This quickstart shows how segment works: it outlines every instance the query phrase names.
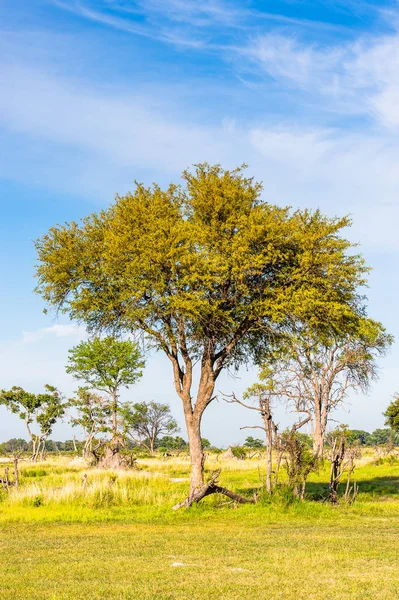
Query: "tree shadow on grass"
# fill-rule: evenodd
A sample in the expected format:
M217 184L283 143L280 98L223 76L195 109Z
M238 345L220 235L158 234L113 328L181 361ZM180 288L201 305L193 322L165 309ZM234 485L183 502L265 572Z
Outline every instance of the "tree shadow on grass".
M399 473L398 476L393 476L377 477L369 479L355 479L358 489L358 494L368 494L381 497L384 496L399 496ZM306 486L306 497L311 500L322 500L328 496L328 482L308 482ZM343 480L338 489L339 496L344 494L346 486L346 479Z
M390 496L395 498L399 496L399 474L396 476L377 477L369 479L355 479L358 490L358 494L368 494L373 497L383 497ZM327 499L329 494L329 485L327 480L322 482L307 482L306 487L306 492L305 496L307 500L319 502ZM260 483L259 485L251 487L234 487L234 491L245 497L252 498L254 493L262 495L262 487ZM341 497L344 495L346 487L346 480L344 476L338 490L338 496Z

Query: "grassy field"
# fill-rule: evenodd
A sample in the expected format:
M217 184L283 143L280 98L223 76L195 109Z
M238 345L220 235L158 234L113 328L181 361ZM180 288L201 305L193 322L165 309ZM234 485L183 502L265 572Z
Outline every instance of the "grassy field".
M399 545L399 462L386 460L376 465L367 455L355 472L360 491L355 504L333 507L321 501L326 494L327 470L312 476L308 486L308 500L295 503L284 490L272 502L263 497L257 505L236 506L222 497L212 496L188 511L171 512L172 505L185 496L189 468L188 461L175 459L165 462L155 459L141 460L137 472L122 473L88 470L78 461L59 459L36 465L22 464L20 488L2 496L0 506L0 530L1 599L130 599L134 600L242 599L318 599L399 599ZM247 461L223 461L222 484L248 495L262 483L262 463Z

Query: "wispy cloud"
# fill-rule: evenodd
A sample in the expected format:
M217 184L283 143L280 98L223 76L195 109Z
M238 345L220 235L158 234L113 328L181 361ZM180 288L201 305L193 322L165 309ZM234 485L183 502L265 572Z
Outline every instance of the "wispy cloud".
M0 68L0 79L3 89L9 89L11 93L0 96L0 119L7 128L76 147L85 148L118 163L119 167L137 165L151 167L155 164L162 164L165 170L180 169L183 157L189 155L195 160L202 160L207 156L212 160L217 160L225 143L218 138L218 130L171 118L160 108L156 110L149 108L144 99L140 101L134 94L114 95L107 90L96 90L79 83L47 75L33 69L6 65Z
M273 78L276 83L289 89L309 93L308 100L316 104L315 98L322 98L324 110L345 113L349 115L366 115L387 127L397 127L399 120L399 112L397 108L399 104L399 36L396 32L390 35L376 36L363 36L354 41L338 44L334 46L323 46L303 41L295 35L269 34L262 36L241 50L242 56L255 62L264 73Z
M0 69L2 87L13 91L0 98L0 117L9 130L29 134L34 139L46 139L59 145L86 151L92 156L93 170L86 173L87 180L79 179L76 184L80 191L97 182L99 191L104 184L101 174L109 178L114 169L129 169L131 182L138 169L145 167L157 174L161 171L174 178L185 166L204 160L234 166L244 161L250 164L252 173L265 183L265 193L270 201L305 206L320 206L329 213L353 213L357 224L356 237L364 244L399 248L395 224L399 216L397 197L399 186L399 141L385 132L367 131L358 132L337 128L301 124L287 119L283 122L250 125L241 119L226 119L219 123L194 125L186 109L184 121L169 117L167 105L149 108L149 104L132 96L117 95L30 69L11 66ZM381 201L384 201L385 223L381 216ZM49 162L44 167L48 185ZM120 174L117 191L122 191ZM71 165L71 178L75 170ZM81 162L78 155L76 165Z
M52 0L58 7L90 20L118 30L175 45L215 53L220 59L234 65L238 75L254 68L256 78L267 76L269 86L276 85L280 90L297 91L309 96L301 102L331 113L365 116L388 128L396 128L399 123L399 10L373 5L362 5L352 1L350 9L373 13L386 21L389 17L391 33L360 33L325 39L321 36L303 35L309 26L316 28L331 27L336 30L343 27L306 19L298 19L254 9L240 3L217 0L206 0L200 4L195 0L139 0L129 4L108 0L101 0L94 4L88 0L76 1ZM344 3L337 3L338 8L348 10ZM324 101L320 107L320 97Z
M75 325L69 324L56 324L49 327L38 329L34 331L23 331L23 335L22 344L29 344L40 341L50 336L53 336L57 338L79 337L85 334L85 329L81 327Z
M126 16L140 16L144 13L139 10L123 9L123 7L118 7L118 12L113 12L95 9L86 4L79 2L65 2L61 0L54 0L54 4L60 8L95 22L123 32L184 47L199 48L203 46L203 40L196 38L192 35L188 37L181 28L178 31L164 25L158 26L146 21L142 22ZM111 3L112 10L114 3Z
M264 29L274 25L306 28L320 31L349 32L349 28L343 25L308 19L297 18L278 13L255 9L240 2L216 0L205 0L201 2L194 0L138 0L128 4L114 0L102 0L94 3L90 0L52 0L54 5L61 9L75 14L90 21L127 33L182 47L220 51L234 47L237 42L236 36L254 36Z

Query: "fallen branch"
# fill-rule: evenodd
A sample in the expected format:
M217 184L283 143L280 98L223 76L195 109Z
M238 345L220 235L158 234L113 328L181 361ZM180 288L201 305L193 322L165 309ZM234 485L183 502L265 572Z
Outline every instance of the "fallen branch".
M217 480L220 474L220 469L216 472L211 473L210 480L197 490L191 494L183 501L173 506L173 510L177 510L181 508L188 508L192 506L192 504L197 503L207 496L216 493L222 494L234 501L241 504L249 504L247 503L255 504L257 500L256 494L254 494L253 498L248 498L234 492L217 484Z

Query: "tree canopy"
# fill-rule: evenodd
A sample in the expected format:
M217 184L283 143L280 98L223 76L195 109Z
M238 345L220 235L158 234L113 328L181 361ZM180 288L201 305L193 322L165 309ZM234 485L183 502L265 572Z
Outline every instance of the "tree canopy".
M137 343L133 341L118 339L112 336L107 336L103 338L97 337L83 342L69 350L68 363L65 370L75 378L83 381L91 388L111 394L122 387L127 387L136 383L141 376L144 365L144 361Z
M385 418L386 416L385 424L389 426L389 427L399 433L399 395L396 395L388 406L384 414Z

